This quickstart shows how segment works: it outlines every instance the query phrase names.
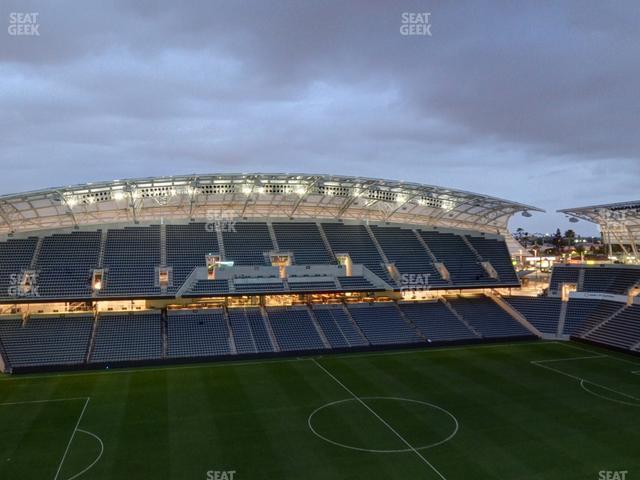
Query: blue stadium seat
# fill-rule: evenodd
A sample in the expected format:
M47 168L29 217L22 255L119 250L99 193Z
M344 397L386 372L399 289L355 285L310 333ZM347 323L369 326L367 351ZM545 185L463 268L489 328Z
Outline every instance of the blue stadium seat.
M160 295L160 288L156 284L156 273L155 268L160 265L160 229L158 225L153 225L148 227L127 227L123 229L110 229L107 234L103 264L107 270L106 274L105 287L100 291L101 296Z
M550 291L555 293L559 293L560 285L564 283L573 284L577 285L579 277L580 269L572 266L565 266L557 265L553 267L549 287Z
M520 284L515 272L509 251L504 240L500 240L496 239L466 235L467 239L483 259L490 262L498 274L499 278L501 284L516 285Z
M224 229L222 233L225 251L225 259L233 261L235 265L245 266L250 265L270 265L269 258L265 254L274 250L274 247L266 223L236 222L232 228Z
M361 276L354 276L350 277L342 276L337 278L340 285L343 290L352 291L364 290L367 291L375 290L377 288L370 282L365 278Z
M338 223L322 223L321 226L324 231L334 253L348 253L354 264L361 264L365 266L373 273L391 285L395 284L389 276L384 266L384 262L364 225L346 225Z
M347 346L352 347L357 347L369 345L369 343L366 339L360 332L358 328L349 317L343 307L334 305L324 306L317 305L313 307L313 312L326 337L333 348L339 348Z
M99 317L93 352L90 359L93 363L161 359L162 353L161 318L160 313L135 314L129 313L127 314L104 314Z
M567 310L564 327L564 333L571 335L581 335L588 331L620 309L623 305L619 303L605 300L591 299L584 299L570 298L567 306Z
M36 265L38 276L39 295L43 297L63 298L67 297L78 298L86 298L91 296L93 292L91 283L93 270L98 267L98 260L100 248L101 234L100 230L96 232L73 232L69 234L58 234L46 237L43 240Z
M206 356L230 355L230 335L224 315L224 309L187 310L169 311L167 317L167 357L184 358Z
M399 311L395 304L349 304L348 308L351 315L367 338L371 345L381 345L402 344L423 343L424 339L419 336L416 330L411 327L401 316Z
M438 301L432 301L430 302L408 303L400 303L399 306L405 317L412 321L424 336L431 341L454 341L479 338L462 322L442 303Z
M248 353L263 353L274 352L275 350L265 326L261 311L256 307L250 307L246 308L228 308L230 324L232 329L237 351L239 354Z
M21 319L0 320L0 338L12 367L23 367L77 365L84 363L93 325L93 315L70 315L61 316L33 317L27 320L26 325L22 326Z
M428 283L435 286L440 285L445 285L448 283L443 280L434 266L431 258L424 247L417 238L413 230L396 227L381 227L372 225L371 229L388 260L394 264L400 274L407 274L422 275L428 278Z
M583 336L583 338L607 345L629 350L629 349L640 344L640 305L632 305L625 308L593 331Z
M530 331L525 328L492 300L483 296L475 296L471 297L458 297L448 298L448 300L456 311L477 331L485 338L515 337L524 336L533 336Z
M219 255L219 249L215 225L195 222L184 225L166 225L166 243L167 265L173 268L173 287L168 290L174 292L178 290L195 267L206 267L206 255Z
M336 263L326 249L316 223L303 223L293 222L291 223L273 223L273 227L280 251L285 252L292 252L294 256L294 261L296 265L315 264L331 264Z
M281 351L291 351L318 350L326 348L317 331L306 307L272 307L266 309L271 326Z
M494 283L497 281L488 277L484 269L476 256L460 236L452 233L447 233L432 231L419 231L419 233L436 258L443 263L449 272L451 280L454 285L470 285L488 283Z
M29 269L38 241L37 237L30 237L25 239L10 239L5 242L0 242L0 298L9 298L16 297L18 292L17 286L19 285L20 277L23 271Z
M562 303L561 298L539 297L512 296L503 298L520 313L533 325L542 333L553 334L557 334L558 325Z

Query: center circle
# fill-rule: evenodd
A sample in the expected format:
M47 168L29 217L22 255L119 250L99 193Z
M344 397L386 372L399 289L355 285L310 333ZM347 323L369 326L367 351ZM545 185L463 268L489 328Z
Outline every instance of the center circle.
M456 435L459 429L459 422L452 413L437 405L425 401L394 397L375 397L348 398L328 403L314 410L308 417L308 425L313 434L331 444L352 450L375 453L397 453L429 449L448 442ZM408 443L413 448L398 448L388 443L392 440L394 445ZM355 436L359 438L347 438Z

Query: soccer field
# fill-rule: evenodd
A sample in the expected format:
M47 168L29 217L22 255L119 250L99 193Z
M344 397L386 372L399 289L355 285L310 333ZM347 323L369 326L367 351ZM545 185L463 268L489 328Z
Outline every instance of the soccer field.
M533 342L290 359L44 375L0 377L0 479L199 479L218 478L249 479L546 479L598 479L600 471L629 470L628 479L640 475L640 360L578 344Z

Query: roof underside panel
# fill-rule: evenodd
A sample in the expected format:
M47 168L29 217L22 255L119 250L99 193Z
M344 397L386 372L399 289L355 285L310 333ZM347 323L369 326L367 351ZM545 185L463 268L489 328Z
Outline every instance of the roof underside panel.
M629 245L640 244L640 200L600 205L559 210L559 212L564 213L571 218L588 221L599 225L601 231L609 243L616 243Z
M468 229L491 232L505 232L509 218L517 212L543 211L534 207L489 196L435 186L369 178L299 174L213 174L124 180L51 189L20 194L0 196L0 234L72 227L78 225L121 223L164 219L251 218L305 218L384 221Z

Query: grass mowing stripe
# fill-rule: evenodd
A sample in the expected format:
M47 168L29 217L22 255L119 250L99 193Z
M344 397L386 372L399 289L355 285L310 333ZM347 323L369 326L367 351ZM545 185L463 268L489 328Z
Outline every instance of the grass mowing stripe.
M338 384L357 401L362 405L379 420L407 446L412 451L427 465L443 480L447 480L438 469L433 465L414 447L398 432L359 397L347 387L336 377L324 367L315 359L312 359L313 362Z

